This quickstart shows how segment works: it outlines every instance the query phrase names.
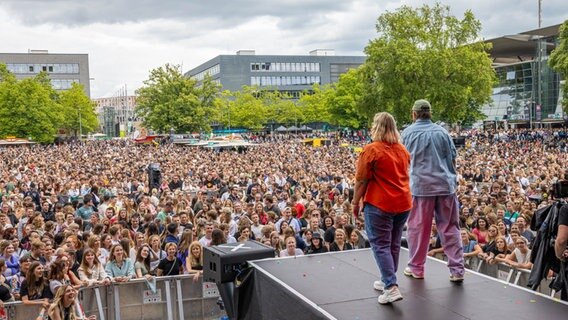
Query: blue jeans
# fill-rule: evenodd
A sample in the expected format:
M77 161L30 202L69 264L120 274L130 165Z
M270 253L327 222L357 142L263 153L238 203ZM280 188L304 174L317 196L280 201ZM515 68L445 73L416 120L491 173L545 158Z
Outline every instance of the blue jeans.
M365 220L365 226L369 241L381 274L381 279L387 289L397 284L397 279L396 274L398 267L400 249L402 233L404 225L409 215L409 211L395 214L384 212L380 209L370 204L365 204L364 210Z

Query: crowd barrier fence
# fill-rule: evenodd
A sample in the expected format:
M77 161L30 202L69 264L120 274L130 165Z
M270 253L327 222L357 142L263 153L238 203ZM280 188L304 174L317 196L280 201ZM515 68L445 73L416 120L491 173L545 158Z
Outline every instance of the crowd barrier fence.
M218 319L226 314L218 306L219 293L215 283L202 282L202 276L196 282L192 275L182 275L178 276L157 277L155 291L151 290L145 279L136 279L123 283L116 283L106 286L93 286L81 289L78 295L78 299L84 312L88 316L95 314L98 320L160 319L174 320L193 319ZM513 267L503 263L489 264L483 260L476 257L471 257L468 262L468 269L506 282L512 285L527 288L530 270ZM15 320L25 320L36 319L41 307L34 305L25 305L21 302L5 303L6 319ZM544 279L537 290L540 293L553 298L559 298L559 292L549 289L550 279ZM433 257L442 260L446 260L444 254L439 254ZM0 315L0 320L4 319Z
M218 319L226 314L218 305L219 293L215 283L202 282L202 276L196 282L191 275L181 275L179 276L156 277L155 291L151 290L145 279L135 279L122 283L114 283L107 286L93 286L81 289L78 295L78 299L83 310L87 316L96 315L97 320L161 319L173 320L194 319ZM38 317L40 307L35 305L25 305L21 302L5 303L7 319L14 320L32 320Z
M490 264L477 257L469 257L466 262L466 268L491 277L504 281L510 284L524 288L528 288L528 281L531 271L531 270L520 268L516 268L504 263ZM549 287L551 280L547 278L542 280L537 289L537 292L548 296L552 298L560 299L560 293L553 290ZM447 261L447 257L442 253L434 255L434 258L445 261Z

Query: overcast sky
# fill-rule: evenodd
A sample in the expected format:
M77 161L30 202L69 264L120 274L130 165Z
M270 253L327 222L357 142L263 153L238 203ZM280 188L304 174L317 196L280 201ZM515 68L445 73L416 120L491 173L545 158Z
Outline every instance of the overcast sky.
M436 1L319 0L116 0L1 0L0 6L0 52L26 52L30 49L47 49L51 53L89 53L91 81L91 94L92 98L113 96L119 88L126 84L130 93L141 85L149 70L167 63L182 64L184 72L220 54L233 54L240 49L255 49L257 54L272 54L301 55L317 48L334 48L337 55L362 55L364 46L376 35L375 24L377 17L385 11L393 11L402 5L418 6ZM486 39L536 29L538 0L455 0L444 2L451 5L453 14L460 17L470 8L483 25L482 37ZM568 0L543 0L542 8L543 26L561 23L568 18Z

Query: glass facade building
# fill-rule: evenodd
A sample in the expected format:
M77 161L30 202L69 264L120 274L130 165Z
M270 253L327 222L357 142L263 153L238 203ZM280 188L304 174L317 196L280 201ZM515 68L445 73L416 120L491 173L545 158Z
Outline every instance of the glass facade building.
M552 50L556 47L559 25L528 32L520 35L489 40L496 46L491 51L497 80L493 89L492 102L482 107L482 111L486 116L486 122L499 123L519 127L540 126L547 123L563 123L565 118L561 103L561 87L562 77L548 66L548 58Z

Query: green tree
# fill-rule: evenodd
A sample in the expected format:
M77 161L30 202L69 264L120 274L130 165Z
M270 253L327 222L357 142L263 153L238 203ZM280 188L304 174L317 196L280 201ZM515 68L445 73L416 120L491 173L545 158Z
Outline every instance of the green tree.
M326 100L330 116L330 124L354 128L361 128L365 127L368 121L365 113L366 109L359 106L363 93L363 83L361 80L358 69L350 69L349 71L341 75L338 82L334 85L334 89L326 92Z
M558 45L551 54L549 60L549 66L555 71L563 75L564 79L568 79L568 19L560 26L559 35L559 41ZM565 80L562 88L563 94L562 99L562 103L564 112L568 112L568 80L566 80Z
M13 136L21 138L30 138L36 142L45 143L53 142L56 133L62 121L62 111L61 106L57 103L55 98L57 94L52 88L46 74L42 73L35 77L18 80L8 71L4 65L0 64L0 136L4 137L9 136Z
M282 98L275 104L268 108L275 114L274 119L279 123L299 126L305 122L305 116L300 106L294 101L286 98Z
M330 122L331 117L329 111L327 101L331 91L334 90L329 86L325 86L323 87L318 84L314 84L311 92L303 92L300 97L298 104L304 117L304 121L307 123L318 122Z
M267 107L260 97L258 89L254 87L243 86L242 91L231 92L227 91L223 92L224 101L222 110L226 113L227 117L223 117L228 121L223 121L223 123L232 127L239 127L254 130L262 129L267 121L269 113Z
M195 79L184 77L179 65L167 65L151 70L148 79L144 81L144 86L138 89L137 107L136 111L144 120L144 125L158 132L169 132L172 128L177 132L211 131L210 123L216 116L217 111L215 109L219 86L208 77L199 84Z
M0 82L8 83L12 83L16 82L16 79L14 75L8 70L5 64L1 63L0 64Z
M84 92L83 85L78 83L74 82L69 90L62 91L59 95L59 102L63 111L63 121L60 128L66 129L77 137L79 133L86 134L95 131L98 127L98 120L95 111L95 105Z
M288 94L275 90L261 90L259 93L259 98L267 108L268 113L268 117L265 122L266 123L272 122L289 125L294 125L303 123L305 119L301 109L298 105Z
M229 127L230 113L230 107L231 107L229 103L232 99L233 93L228 90L224 90L217 96L214 102L216 112L211 118L212 122L220 124L225 127Z
M360 111L368 117L379 111L390 111L400 123L410 122L410 107L415 100L422 98L429 99L434 110L433 118L450 123L455 123L469 117L481 117L480 106L489 102L495 75L487 52L490 48L489 44L479 41L480 24L471 11L466 11L461 20L451 15L449 7L438 3L432 6L425 5L417 9L406 6L379 16L376 26L378 37L370 42L365 49L368 58L362 67L361 74L363 81L363 95L358 104Z

